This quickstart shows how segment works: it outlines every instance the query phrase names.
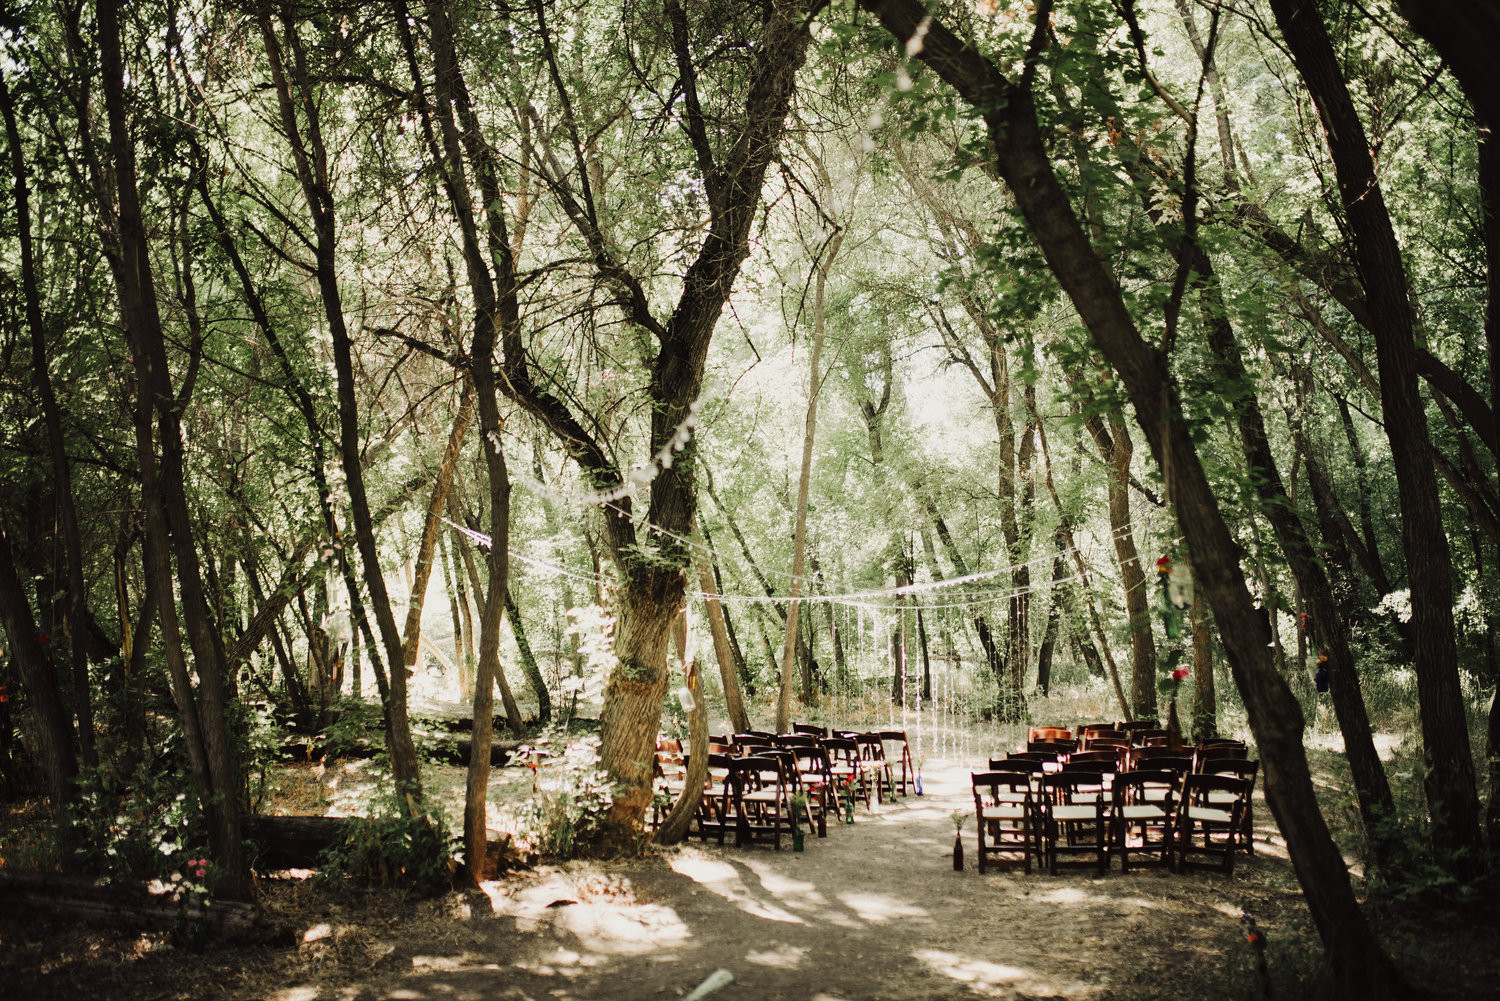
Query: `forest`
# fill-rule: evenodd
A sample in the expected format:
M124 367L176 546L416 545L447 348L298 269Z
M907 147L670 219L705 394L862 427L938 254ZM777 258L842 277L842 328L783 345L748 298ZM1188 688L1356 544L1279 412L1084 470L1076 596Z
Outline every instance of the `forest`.
M682 837L697 799L662 802L651 769L658 733L678 736L702 766L707 731L892 721L976 740L1056 719L1060 698L1087 691L1095 718L1156 721L1187 741L1239 733L1259 751L1263 795L1318 942L1331 998L1416 996L1369 903L1397 899L1455 919L1491 908L1500 849L1500 153L1488 124L1500 118L1500 9L1461 0L974 0L474 0L132 0L23 0L0 14L0 89L7 202L0 226L0 878L24 870L140 880L195 868L213 901L254 907L263 882L255 827L290 761L373 754L379 776L363 810L400 844L370 866L477 887L504 869L491 783L538 746L568 746L565 795L533 800L512 835L546 857L622 858ZM1308 758L1314 733L1336 735L1341 780L1333 793Z

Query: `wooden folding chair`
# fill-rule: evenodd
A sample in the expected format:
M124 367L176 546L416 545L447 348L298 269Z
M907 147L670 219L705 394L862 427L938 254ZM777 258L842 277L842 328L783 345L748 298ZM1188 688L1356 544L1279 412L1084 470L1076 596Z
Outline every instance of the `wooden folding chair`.
M887 761L892 761L891 755L894 751L896 756L891 766L898 762L900 766L900 776L898 784L899 795L905 796L915 784L916 771L910 749L909 741L905 730L883 730L877 732L883 744L893 745L899 742L899 751L892 746L886 748Z
M1007 771L987 771L971 773L978 846L978 869L983 874L989 865L1010 866L1020 865L1030 874L1033 851L1041 858L1041 823L1033 795L1031 778L1027 773Z
M1092 856L1099 876L1108 870L1108 793L1102 789L1099 774L1085 771L1047 773L1042 778L1044 797L1044 848L1049 871L1055 876L1061 865L1089 864L1086 856ZM1061 856L1084 856L1076 862L1063 862Z
M1235 854L1240 842L1248 787L1248 781L1237 776L1190 773L1185 776L1178 811L1176 846L1179 870L1213 869L1232 874Z
M1177 809L1177 791L1180 781L1179 773L1171 770L1138 770L1115 776L1112 786L1112 854L1119 854L1122 872L1129 872L1131 852L1149 856L1153 861L1137 861L1137 866L1144 865L1175 868L1175 853Z
M1237 757L1211 757L1200 763L1197 770L1204 774L1215 774L1234 775L1247 781L1241 839L1247 854L1254 857L1254 791L1259 762ZM1230 802L1230 793L1220 793L1209 798L1221 802Z
M771 843L776 851L781 851L781 832L791 833L790 795L782 761L772 755L748 755L730 760L732 783L737 805L736 844L740 846Z

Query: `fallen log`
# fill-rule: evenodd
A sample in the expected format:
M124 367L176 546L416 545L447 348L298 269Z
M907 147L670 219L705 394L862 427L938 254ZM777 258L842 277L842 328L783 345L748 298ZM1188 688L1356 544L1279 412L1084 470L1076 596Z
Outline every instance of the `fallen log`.
M368 738L361 738L351 742L343 742L332 746L314 741L292 741L284 743L279 749L279 760L286 762L309 762L373 758L384 751L384 741ZM441 763L467 766L471 754L472 740L468 738L433 736L422 741L421 748L434 760ZM529 742L518 740L498 740L491 743L491 766L500 766L506 764L511 754Z
M169 931L184 935L194 944L209 940L242 943L292 943L292 929L273 920L255 904L217 899L204 906L191 897L175 898L170 887L159 882L103 885L88 877L0 869L0 916L28 921L55 920L128 930Z
M251 863L259 870L298 869L314 869L323 865L322 853L330 847L342 843L348 835L351 817L245 815L243 819L243 837L254 844Z
M329 848L344 842L352 824L359 819L347 817L246 815L243 819L243 836L253 843L252 860L256 868L261 870L314 869L323 865L323 853ZM524 866L526 860L517 852L509 835L490 830L487 845L489 872Z

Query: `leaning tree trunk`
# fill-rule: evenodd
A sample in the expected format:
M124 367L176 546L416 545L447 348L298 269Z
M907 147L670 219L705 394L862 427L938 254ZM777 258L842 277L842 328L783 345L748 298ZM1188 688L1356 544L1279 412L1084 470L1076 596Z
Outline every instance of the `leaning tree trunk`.
M1212 607L1263 758L1268 801L1281 829L1315 923L1329 953L1337 992L1346 998L1404 994L1403 980L1375 939L1355 899L1342 857L1321 815L1302 743L1303 722L1297 702L1266 656L1268 638L1239 569L1239 549L1226 524L1186 426L1176 417L1181 408L1165 356L1142 337L1110 272L1089 241L1058 178L1041 133L1031 89L1035 52L1030 53L1018 85L929 15L917 0L860 0L900 43L912 38L925 25L919 57L982 114L989 135L991 163L1010 192L1047 261L1104 356L1119 375L1176 506L1196 580ZM1048 5L1043 4L1032 48L1044 40Z
M1382 411L1401 503L1402 542L1411 594L1414 663L1428 767L1424 782L1432 823L1433 848L1441 864L1459 877L1473 876L1482 868L1483 840L1475 774L1459 680L1452 603L1452 566L1434 471L1424 406L1419 392L1410 286L1364 130L1318 8L1305 0L1272 0L1272 7L1293 62L1307 86L1322 121L1354 247L1355 262L1368 299L1378 362Z
M384 688L387 737L397 792L415 803L422 795L420 770L407 713L407 681L402 640L389 598L365 482L353 361L354 345L345 318L337 270L338 235L328 159L303 48L294 23L283 22L286 51L276 35L268 11L260 14L260 25L278 101L281 128L289 144L295 171L315 233L314 271L331 339L336 382L340 453L364 583L376 621L383 657L373 652L378 680L386 664L390 667ZM285 61L291 55L291 75Z
M168 659L214 854L224 873L215 890L228 899L244 899L250 892L248 868L240 828L241 782L228 724L226 662L221 634L206 601L186 493L181 408L187 402L173 391L137 181L135 142L126 117L125 75L117 7L115 0L100 0L97 9L100 58L117 212L114 219L118 244L111 259L122 317L138 379L137 392L136 439L147 525L148 572L178 583L182 622L191 645L198 684L190 685L170 588L159 604Z

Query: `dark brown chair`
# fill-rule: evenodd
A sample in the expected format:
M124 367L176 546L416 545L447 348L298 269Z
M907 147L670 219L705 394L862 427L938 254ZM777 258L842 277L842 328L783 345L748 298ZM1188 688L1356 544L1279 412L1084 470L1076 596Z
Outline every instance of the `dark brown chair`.
M784 764L778 757L771 755L749 755L730 760L731 784L737 807L736 844L740 846L769 843L780 852L782 831L791 834L790 793Z
M1254 791L1258 770L1258 762L1236 757L1213 757L1201 762L1197 770L1204 774L1219 774L1234 775L1243 779L1247 782L1241 840L1247 854L1253 856L1255 852L1254 841ZM1222 793L1209 798L1227 803L1230 794Z
M1044 726L1028 727L1027 736L1028 743L1032 741L1069 740L1074 739L1074 734L1070 729L1062 727Z
M822 738L830 735L828 727L819 725L796 723L791 724L792 734L803 734Z
M863 799L867 810L871 809L870 788L872 781L869 770L861 759L858 744L852 739L840 737L830 737L822 742L828 754L831 775L841 801L846 808L851 799Z
M1115 776L1112 786L1112 853L1120 856L1122 873L1129 871L1131 852L1147 856L1151 861L1137 861L1136 865L1175 868L1176 816L1176 797L1181 778L1177 772L1170 770L1138 770Z
M1248 786L1246 780L1232 775L1208 775L1194 772L1185 776L1179 805L1176 844L1179 870L1214 869L1230 874L1233 870L1235 854L1240 844Z
M971 774L978 845L978 869L983 874L989 865L1012 867L1020 864L1028 875L1031 871L1033 852L1039 850L1041 823L1035 804L1030 776L1020 772L991 770Z
M737 798L734 794L735 778L730 764L737 759L729 755L711 752L708 756L708 772L703 793L695 810L693 824L689 831L705 840L713 839L720 845L724 844L726 834L734 833L738 821Z
M906 796L909 790L915 786L916 770L911 753L909 741L905 730L878 730L878 736L886 746L886 757L893 769L899 762L900 776L898 783L899 795Z
M861 759L875 784L877 802L885 803L887 790L892 800L896 795L896 785L893 770L885 754L884 742L877 732L856 732L851 735L859 749Z
M1108 869L1108 794L1101 791L1099 774L1085 771L1065 771L1043 775L1044 815L1044 851L1049 871L1055 876L1062 865L1088 864L1090 855L1099 875L1103 875ZM1079 861L1064 861L1063 856L1080 856Z

